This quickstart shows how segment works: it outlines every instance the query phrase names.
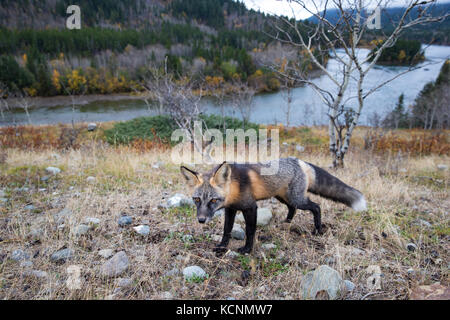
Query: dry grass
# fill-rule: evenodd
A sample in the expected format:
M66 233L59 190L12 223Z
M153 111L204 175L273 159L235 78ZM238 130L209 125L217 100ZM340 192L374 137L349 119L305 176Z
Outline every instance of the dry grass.
M250 256L217 257L211 252L223 227L222 217L205 226L197 224L194 211L190 208L163 210L157 207L175 192L188 193L177 166L171 163L169 151L155 150L144 152L125 147L115 148L90 139L78 148L64 151L58 149L27 151L14 148L5 149L4 161L0 165L0 190L4 189L9 201L0 208L0 299L161 299L170 292L174 299L224 299L228 297L239 299L301 299L300 282L304 274L324 263L333 267L346 279L356 283L355 291L342 295L342 299L359 299L370 293L373 299L407 299L412 286L440 281L443 285L449 285L448 265L450 232L448 214L450 207L448 192L449 172L436 169L437 164L449 164L449 156L401 157L385 157L362 151L351 153L346 160L346 168L333 174L365 193L369 206L369 211L357 213L342 205L312 196L321 205L326 232L321 236L312 236L313 222L311 213L299 211L290 225L282 223L288 210L275 200L263 201L258 205L272 208L275 217L268 226L257 229L257 238L253 252ZM134 282L130 287L118 290L114 280L100 277L99 266L105 261L97 252L108 248L118 251L125 250L130 260L130 267L121 277L131 278ZM167 271L195 264L203 268L210 276L206 281L186 282L181 275L167 276ZM23 250L32 256L33 269L47 272L48 278L38 278L27 275L27 267L10 259L15 249ZM287 148L282 156L296 156L323 167L330 163L329 156L319 151L299 153ZM381 290L372 293L367 286L365 269L370 265L379 265L383 273ZM151 230L149 237L138 236L131 227L120 228L116 220L124 212L134 217L133 225L148 224ZM69 265L80 265L84 282L81 290L71 290L66 287L67 269ZM77 238L72 232L87 216L101 219L100 224L86 235ZM64 264L55 264L49 260L50 254L63 247L74 249L75 256ZM47 166L57 166L63 171L45 182L41 181ZM65 222L57 221L57 214L67 207L74 213ZM407 242L414 242L419 249L412 253L404 247ZM274 243L278 248L268 251L260 247L264 243ZM242 245L242 241L232 240L229 248L234 251ZM431 228L418 224L419 219L430 222ZM87 176L95 177L95 183L86 183ZM249 278L242 277L244 269L251 271ZM158 162L164 163L158 170L151 166ZM35 205L31 211L24 207L29 204ZM182 236L192 235L192 242ZM28 187L28 192L16 188ZM415 273L407 272L412 267Z

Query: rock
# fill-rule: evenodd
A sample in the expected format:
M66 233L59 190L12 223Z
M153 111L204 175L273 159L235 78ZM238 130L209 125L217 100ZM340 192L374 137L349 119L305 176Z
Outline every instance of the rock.
M76 265L72 265L68 267L67 267L66 271L68 275L68 277L66 280L66 285L69 290L77 290L81 289L82 284L81 273L81 267Z
M56 222L57 224L61 224L65 222L64 221L72 215L72 211L68 208L64 208L64 209L55 215Z
M0 198L0 202L4 203L8 202L8 199L6 198Z
M24 209L30 211L31 211L35 210L35 206L31 204L26 206L25 205Z
M56 167L47 167L45 170L49 173L55 175L61 172L61 169L60 169Z
M267 243L269 244L264 244L261 246L263 249L268 250L275 249L277 246L276 245L272 243Z
M413 252L417 250L417 246L413 243L408 243L406 246L406 247L409 251Z
M225 211L225 209L221 209L217 211L214 213L213 219L218 218L219 218L224 215Z
M5 192L2 190L0 190L0 198L5 198L6 196Z
M304 147L300 145L296 145L296 150L299 152L304 152L305 150L305 148Z
M20 267L25 268L29 268L33 267L33 262L29 260L24 260L26 261L22 261L20 264Z
M226 253L226 256L230 258L234 258L239 256L240 255L236 252L234 251L230 251Z
M438 165L437 166L438 170L444 171L448 169L448 166L444 164L440 164Z
M60 250L52 254L50 258L52 262L64 262L67 260L71 259L73 256L73 250L69 249L70 248L67 248Z
M188 234L187 235L183 235L182 237L182 241L185 243L195 242L194 241L194 237L192 235Z
M241 226L237 224L234 224L233 228L231 232L231 237L238 240L244 240L245 238L245 232Z
M173 299L173 295L170 292L166 291L161 294L161 298L164 300L171 300Z
M96 181L95 177L91 176L90 176L86 178L86 182L90 183L94 183Z
M127 288L125 287L130 287L133 283L132 279L130 278L117 278L115 282L115 283L118 287Z
M185 206L193 206L194 204L193 200L183 194L179 193L176 194L168 199L167 202L167 207L170 208Z
M137 233L143 236L148 236L150 232L150 230L149 226L145 225L140 225L138 226L133 228Z
M431 223L428 222L428 221L421 219L417 219L415 222L415 224L419 226L428 228L432 227Z
M352 292L355 288L356 287L354 283L348 280L343 280L345 281L343 283L345 288L348 292Z
M164 165L164 162L159 161L155 163L152 165L152 168L157 169L161 168L160 167Z
M201 268L197 266L190 266L183 269L184 280L189 280L193 278L193 277L198 278L204 279L207 275L205 271Z
M115 277L121 274L127 270L129 266L129 260L125 252L124 251L120 251L102 265L100 270L102 275L106 277Z
M412 268L409 268L407 271L407 272L409 275L413 275L415 272L416 271Z
M101 221L99 220L101 219L91 217L87 217L84 221L86 224L93 225L99 225Z
M89 123L87 129L89 132L95 131L97 127L97 124L95 123Z
M47 182L50 178L50 176L43 176L41 179L42 182Z
M325 265L321 265L315 270L306 274L301 281L301 288L304 299L316 299L319 292L325 291L330 299L336 299L341 289L342 281L341 277L337 271Z
M124 227L122 226L130 225L132 223L133 219L132 217L128 216L123 216L119 218L118 221L119 226Z
M417 287L413 289L410 295L410 300L450 300L450 288L442 285L438 282L431 285L425 285Z
M89 225L81 224L77 226L73 232L73 234L77 237L87 234L90 229Z
M43 279L48 277L48 273L44 271L40 270L26 270L24 273L25 276L29 276L38 278L39 279Z
M381 275L382 277L381 268L377 265L370 265L366 270L366 272L369 276L366 281L366 285L368 289L372 291L377 290L381 290Z
M11 255L11 260L13 260L17 262L25 260L28 260L30 257L30 255L22 250L20 249L16 249L18 250L14 250Z
M112 249L103 249L98 252L98 253L101 257L106 258L106 259L112 256L114 252Z
M258 208L257 211L257 225L259 226L263 226L268 225L273 216L271 210L267 208ZM244 218L242 213L238 213L240 214L237 214L235 220L238 222L245 222Z
M212 234L211 239L216 242L220 242L222 238L222 236L218 235L213 235Z

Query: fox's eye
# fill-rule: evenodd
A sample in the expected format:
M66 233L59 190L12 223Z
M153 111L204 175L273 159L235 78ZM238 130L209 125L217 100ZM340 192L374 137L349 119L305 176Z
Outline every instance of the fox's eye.
M214 203L215 203L220 200L217 199L213 199L209 202Z
M196 198L198 197L194 198L194 200L197 204L198 203L200 202L200 198Z

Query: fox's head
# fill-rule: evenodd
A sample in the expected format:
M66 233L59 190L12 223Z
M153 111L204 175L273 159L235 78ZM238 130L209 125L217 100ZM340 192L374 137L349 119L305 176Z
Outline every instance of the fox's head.
M216 211L224 207L226 197L229 192L231 177L231 167L225 162L210 172L202 174L194 171L183 166L181 166L181 173L187 181L189 185L195 187L192 197L197 208L197 218L200 223L205 223L212 219L213 216Z

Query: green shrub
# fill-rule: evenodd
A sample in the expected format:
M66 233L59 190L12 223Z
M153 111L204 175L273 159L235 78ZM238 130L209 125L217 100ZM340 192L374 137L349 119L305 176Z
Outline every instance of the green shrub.
M171 143L171 138L172 132L178 128L178 127L174 120L168 115L159 115L161 116L145 117L140 117L128 121L116 123L113 128L105 131L105 136L108 143L113 144L128 144L136 139L154 140L156 138L160 140L164 143ZM248 123L244 125L243 121L235 118L228 117L222 118L221 116L213 115L203 115L199 117L204 123L208 129L220 129L224 134L223 126L224 120L226 129L253 129L257 130L259 126L253 123ZM203 126L203 130L205 130L205 126Z

